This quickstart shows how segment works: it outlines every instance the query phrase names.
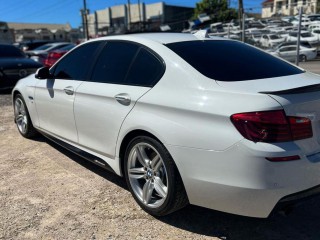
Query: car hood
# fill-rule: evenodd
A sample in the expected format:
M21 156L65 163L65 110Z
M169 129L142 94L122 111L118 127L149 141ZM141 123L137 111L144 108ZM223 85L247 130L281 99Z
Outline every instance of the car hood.
M4 69L23 68L38 68L43 66L31 59L27 58L0 58L0 69Z
M218 85L226 89L226 90L230 90L235 92L258 93L274 93L284 91L293 90L297 90L307 86L318 85L320 84L320 75L315 74L307 72L304 73L281 77L263 79L243 81L231 82L216 81Z

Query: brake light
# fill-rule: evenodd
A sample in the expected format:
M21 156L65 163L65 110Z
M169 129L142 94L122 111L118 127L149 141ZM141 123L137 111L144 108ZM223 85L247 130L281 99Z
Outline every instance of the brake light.
M231 120L235 127L240 132L242 136L249 140L256 142L282 142L298 140L312 137L313 135L311 123L310 119L301 117L286 116L284 110L277 110L275 111L265 111L257 112L241 113L235 114L231 116Z
M49 54L49 57L53 58L58 59L64 55L64 53L57 52L53 52Z

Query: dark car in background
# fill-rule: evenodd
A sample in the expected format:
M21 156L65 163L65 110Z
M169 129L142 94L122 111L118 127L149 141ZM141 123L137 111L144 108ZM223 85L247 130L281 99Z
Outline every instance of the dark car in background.
M54 41L44 40L34 40L30 41L26 41L14 44L17 46L17 47L23 51L29 51L39 47L45 44L53 42Z
M13 88L18 80L31 74L36 72L37 69L42 66L41 64L34 61L34 60L30 59L19 49L11 45L0 44L0 89L6 89Z
M58 60L69 51L75 47L77 45L73 44L69 44L71 45L68 45L59 49L55 50L49 52L47 57L44 61L44 65L48 67L50 67Z

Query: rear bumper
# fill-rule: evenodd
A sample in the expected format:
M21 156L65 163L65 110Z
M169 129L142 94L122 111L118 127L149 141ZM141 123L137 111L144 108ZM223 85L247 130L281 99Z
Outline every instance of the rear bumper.
M166 146L174 159L178 168L186 189L190 203L193 204L229 213L253 217L267 218L279 202L287 202L304 198L305 195L311 196L318 193L318 187L312 189L320 184L320 161L311 161L306 157L301 154L299 149L293 142L275 146L270 144L250 143L244 141L224 151L219 152L170 146ZM285 156L300 155L302 159L295 161L280 163L268 162L265 157Z

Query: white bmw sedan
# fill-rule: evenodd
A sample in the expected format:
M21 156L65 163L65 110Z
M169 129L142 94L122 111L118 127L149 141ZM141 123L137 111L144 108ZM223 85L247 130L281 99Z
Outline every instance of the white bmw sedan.
M320 187L320 77L305 71L267 53L240 42L218 38L212 39L190 34L155 33L106 37L93 40L80 45L71 51L50 68L40 68L37 73L19 81L13 90L13 97L15 121L22 136L32 138L39 132L57 143L87 159L126 178L131 193L142 209L155 216L165 215L183 207L189 203L209 208L236 214L257 217L267 217L277 205L316 194Z

